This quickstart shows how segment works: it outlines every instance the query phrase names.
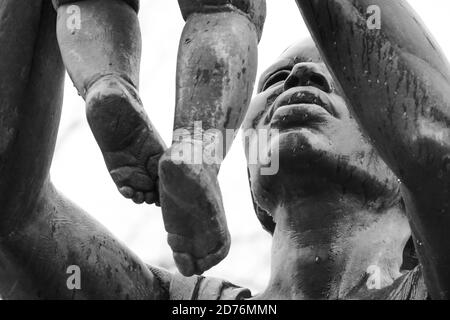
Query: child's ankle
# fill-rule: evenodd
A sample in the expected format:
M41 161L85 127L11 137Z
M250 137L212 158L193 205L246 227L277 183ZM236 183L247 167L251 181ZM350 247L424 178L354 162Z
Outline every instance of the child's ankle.
M168 155L173 162L193 166L200 166L217 175L218 175L223 159L219 151L217 154L214 149L212 152L211 150L216 148L210 144L206 144L203 140L199 139L186 138L180 141L174 141L171 147Z
M99 85L107 83L112 83L117 82L123 85L124 88L130 89L130 85L133 91L137 91L137 87L131 80L128 76L122 74L114 73L109 73L107 74L100 74L93 77L88 81L86 81L86 85L84 87L83 94L80 95L86 100L87 96L88 96L90 91Z

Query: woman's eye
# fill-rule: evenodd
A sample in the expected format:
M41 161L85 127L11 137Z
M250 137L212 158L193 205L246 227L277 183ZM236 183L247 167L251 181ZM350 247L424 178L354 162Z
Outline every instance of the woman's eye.
M290 71L288 70L281 70L271 75L264 84L262 90L263 91L267 90L269 88L278 83L286 80L290 74Z

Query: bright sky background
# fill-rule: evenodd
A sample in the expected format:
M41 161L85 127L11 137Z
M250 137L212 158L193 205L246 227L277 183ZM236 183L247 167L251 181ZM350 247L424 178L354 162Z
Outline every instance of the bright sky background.
M71 81L67 79L63 112L57 148L52 168L52 178L58 189L102 223L146 262L174 271L170 249L166 243L166 236L160 210L154 206L136 205L120 196L107 171L98 148L85 119L84 103L73 87ZM233 243L229 256L218 266L209 271L207 275L223 278L257 292L263 290L269 278L271 237L263 231L254 215L248 185L245 163L241 142L239 136L221 169L220 182ZM178 42L184 24L176 0L141 0L140 17L143 41L143 52L141 70L141 96L150 118L168 145L171 139L175 96L175 71ZM307 37L308 33L294 0L267 0L268 12L263 38L260 44L259 73L269 66L283 50L297 40ZM410 0L411 5L416 9L446 54L450 58L450 23L448 16L450 0Z

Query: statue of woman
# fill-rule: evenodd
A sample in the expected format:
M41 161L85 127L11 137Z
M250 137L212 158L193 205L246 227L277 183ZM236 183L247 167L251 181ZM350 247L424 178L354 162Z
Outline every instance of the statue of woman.
M280 148L268 148L268 152L279 153L279 173L274 176L261 176L258 166L250 166L250 179L255 203L262 221L274 234L272 277L264 297L294 298L381 299L415 299L429 296L434 299L449 299L450 243L446 235L450 222L450 137L448 96L450 79L448 62L414 11L404 1L298 0L298 4L322 56L311 45L291 47L262 77L259 93L254 100L246 128L279 129L279 135L274 135L269 143ZM402 254L411 229L420 264L412 270L402 270ZM367 21L373 8L379 20L375 27Z
M309 1L297 0L298 4L327 64L341 86L356 117L383 159L401 181L401 195L404 202L427 287L433 299L448 299L450 295L450 242L447 233L450 220L450 99L448 94L450 87L450 69L448 61L417 15L405 1L370 1L366 0L352 1ZM372 8L379 17L378 29L366 19Z
M335 33L321 31L330 14L337 19L332 23L354 27L346 36L357 37L367 31L361 21L364 1L329 1L324 21L320 19L322 1L299 1L318 43L335 75L342 71L345 76L336 83L318 51L310 41L290 47L262 77L257 95L252 102L244 128L278 129L279 135L272 135L267 154L279 157L279 172L274 175L261 175L261 166L249 162L250 184L258 215L266 229L273 233L272 274L268 287L262 294L252 298L321 299L425 299L429 294L433 299L446 298L445 238L441 237L445 228L448 196L448 162L441 163L448 131L448 124L440 90L445 88L445 62L414 13L399 0L399 6L388 4L390 11L384 19L387 35L373 39L381 49L393 47L386 53L371 45L364 47L354 39L339 49L325 37L345 39L344 28L338 28ZM10 100L2 99L1 113L0 186L0 293L4 298L189 299L234 299L251 298L250 292L224 281L196 276L187 278L145 265L101 226L55 191L48 177L61 105L63 70L51 21L54 12L44 9L41 21L33 21L38 32L34 47L26 40L10 43L22 47L23 56L13 57L1 51L0 68L29 65L28 78L20 78L21 73L11 73L22 87L7 87L3 77L0 81L1 93ZM402 256L412 228L421 265L405 268L402 264ZM405 133L415 133L413 141L426 143L426 153L403 147L400 152L389 146ZM426 175L420 172L420 161L409 175L419 175L422 185L420 197L409 191L415 188L405 170L410 163L426 159ZM69 266L77 266L81 273L81 288L71 289L67 284ZM364 116L369 111L372 117L360 126L350 112L349 103ZM424 36L409 46L402 39L419 28ZM402 158L401 162L391 166L389 151ZM248 147L258 142L256 133L246 140ZM23 36L33 29L32 25L20 28ZM431 171L435 161L441 164L435 176ZM360 63L369 68L360 75L357 69ZM326 45L333 46L333 52L325 54ZM407 49L416 54L427 52L420 60ZM18 57L30 64L17 64ZM424 215L416 207L428 209ZM420 90L407 89L421 84ZM393 81L400 75L404 81Z
M279 171L274 175L263 175L261 170L266 164L254 164L249 159L248 170L255 209L263 227L273 235L271 277L267 288L259 298L270 299L419 299L428 297L420 267L415 265L404 267L403 254L411 234L398 179L380 156L351 114L342 92L328 70L313 42L309 40L294 45L285 51L281 56L261 77L258 93L252 102L244 126L247 133L245 141L247 153L255 150L254 145L261 146L259 134L262 130L278 130L277 134L273 133L265 149L259 150L279 159Z

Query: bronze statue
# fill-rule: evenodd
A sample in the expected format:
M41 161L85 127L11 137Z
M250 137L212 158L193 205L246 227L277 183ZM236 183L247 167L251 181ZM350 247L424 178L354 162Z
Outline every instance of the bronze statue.
M252 101L244 128L257 130L245 138L246 150L250 150L252 144L256 143L258 130L279 130L278 135L273 135L267 147L267 152L278 152L279 170L276 175L261 175L261 165L249 165L249 178L256 211L263 227L273 235L272 263L270 284L260 298L269 299L379 299L425 298L427 294L422 280L420 266L412 266L411 270L401 270L405 246L411 234L397 178L384 162L351 115L342 93L334 81L313 42L309 40L292 46L262 75L257 96Z
M293 46L263 75L257 95L252 102L244 128L278 129L281 133L272 137L280 148L266 151L273 156L279 154L280 170L276 175L260 175L260 166L249 163L250 182L258 216L266 228L274 234L272 275L267 291L255 298L320 299L425 299L429 293L433 299L448 298L445 227L448 208L448 108L443 104L447 62L404 1L388 2L371 0L384 9L382 30L368 30L364 21L368 1L333 0L297 0L326 63L310 41ZM10 50L0 50L0 70L9 70L0 77L0 177L0 293L3 298L38 298L187 299L235 299L250 298L250 292L223 281L196 276L187 278L145 265L89 216L65 199L53 188L48 176L60 114L64 71L54 28L56 16L49 2L8 0L0 13L0 43ZM411 232L410 224L421 264L401 271L403 250ZM71 265L79 266L84 283L80 290L68 290L66 268ZM18 27L15 23L19 15L30 23ZM361 129L350 112L350 108L356 113ZM339 82L334 83L327 66ZM117 86L129 86L118 80ZM408 36L417 38L410 44ZM246 143L254 143L251 135Z
M413 10L403 1L296 0L324 60L311 45L293 47L264 75L246 127L279 129L281 133L270 141L279 145L280 172L275 176L260 176L256 167L249 170L255 205L264 224L274 232L273 271L271 282L263 297L295 298L380 299L424 299L428 295L434 299L449 299L449 243L446 232L449 225L450 177L449 108L445 92L450 79L448 62ZM409 237L410 227L420 264L411 271L401 270L403 249ZM378 6L380 15L379 28L368 28L368 7ZM358 129L354 114L362 129Z
M447 236L447 229L450 224L450 146L448 86L450 77L448 61L413 9L404 1L299 1L297 1L325 60L342 87L354 113L384 160L401 181L401 190L417 251L423 270L425 282L433 300L450 298L450 259L449 253L450 242ZM381 11L381 29L367 28L367 8L377 4Z

